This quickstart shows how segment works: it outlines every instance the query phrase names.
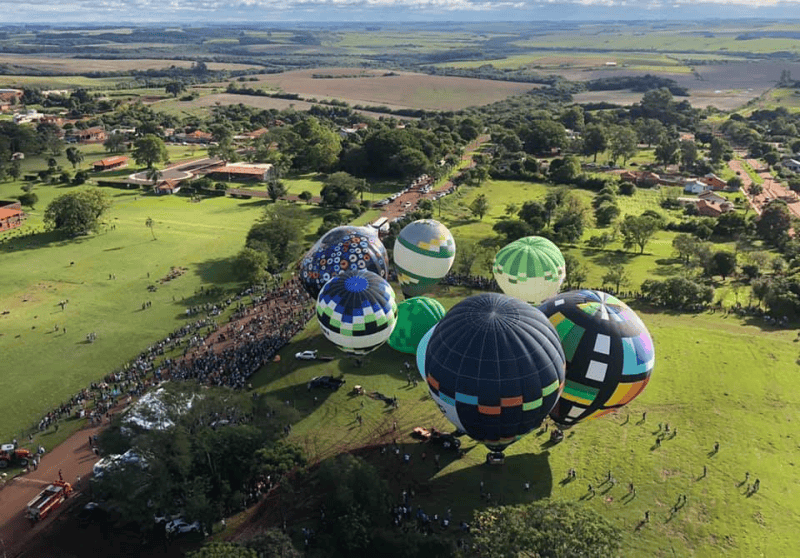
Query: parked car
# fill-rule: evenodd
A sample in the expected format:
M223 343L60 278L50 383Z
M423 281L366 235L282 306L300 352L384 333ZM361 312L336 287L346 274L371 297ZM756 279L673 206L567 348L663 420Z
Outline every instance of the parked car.
M415 427L412 431L411 436L418 439L426 441L430 439L432 433L427 429L420 427Z
M446 449L458 450L461 446L461 440L450 434L433 429L431 433L430 441L435 444L439 445Z
M166 533L172 535L194 533L202 533L202 529L199 522L190 523L182 518L178 518L167 523L165 527Z
M345 380L340 378L335 378L331 376L318 376L309 381L307 385L307 389L310 390L316 387L321 387L333 390L338 390L341 386L345 384Z
M295 354L295 358L301 360L315 360L317 357L317 350L307 350L305 351L299 352Z

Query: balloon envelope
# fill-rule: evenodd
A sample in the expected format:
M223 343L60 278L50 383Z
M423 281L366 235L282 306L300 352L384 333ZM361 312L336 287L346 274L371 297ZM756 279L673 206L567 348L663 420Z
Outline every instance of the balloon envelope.
M564 380L565 358L556 332L541 311L517 299L496 293L486 293L468 297L453 307L435 327L425 349L423 368L430 394L441 410L456 427L494 451L500 451L539 425L556 403Z
M396 323L396 305L394 292L387 281L369 271L350 271L337 275L325 284L319 295L316 307L317 317L324 335L342 351L353 354L362 355L375 350L389 338Z
M431 219L415 221L405 226L396 238L393 250L394 261L402 291L407 297L418 296L428 291L449 272L455 257L455 243L451 233L443 224Z
M655 362L655 354L652 339L644 323L626 304L615 297L600 291L582 290L563 293L548 300L539 307L557 330L567 361L566 383L561 398L550 416L561 425L570 426L582 420L597 418L629 403L643 391L649 381Z
M405 353L416 354L418 344L424 335L445 316L445 308L437 301L427 297L414 297L399 304L397 308L397 323L389 339L389 345L396 350Z
M388 280L388 254L383 244L379 239L375 230L368 227L342 226L333 229L321 237L304 256L300 264L300 279L305 289L315 299L325 283L335 276L346 271L359 269L371 271Z
M434 326L423 336L418 345L416 356L417 369L422 378L423 381L426 381L425 364L425 357L428 345L436 326Z
M503 292L508 295L533 304L538 304L557 293L566 276L566 269L564 257L556 245L547 239L535 236L520 239L509 244L500 250L495 257L493 268L494 277Z

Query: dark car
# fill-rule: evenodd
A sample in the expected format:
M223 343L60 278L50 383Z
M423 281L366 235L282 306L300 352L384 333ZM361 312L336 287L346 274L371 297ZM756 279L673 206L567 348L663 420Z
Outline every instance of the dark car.
M98 502L89 502L77 513L77 517L80 527L86 527L93 523L100 523L108 520L108 511L102 507Z
M431 443L439 445L446 449L458 450L461 446L461 440L451 434L442 432L432 428L429 440Z
M308 382L307 387L308 390L311 390L312 388L321 387L333 390L338 390L341 386L345 384L345 379L335 378L331 376L320 376L314 378Z

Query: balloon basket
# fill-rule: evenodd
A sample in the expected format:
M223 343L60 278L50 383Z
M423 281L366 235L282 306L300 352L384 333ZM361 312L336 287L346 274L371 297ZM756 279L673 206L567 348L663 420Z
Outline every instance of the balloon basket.
M487 454L486 459L486 463L490 465L500 465L504 464L505 456L503 452L492 451Z

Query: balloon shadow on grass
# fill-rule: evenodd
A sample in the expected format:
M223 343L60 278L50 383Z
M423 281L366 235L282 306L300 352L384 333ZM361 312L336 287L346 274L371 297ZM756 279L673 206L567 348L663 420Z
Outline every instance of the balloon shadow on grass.
M405 440L396 447L400 451L395 454L395 446L392 442L362 447L352 453L367 460L381 471L381 476L389 482L391 492L398 494L405 489L412 488L415 495L412 505L423 506L426 512L443 514L447 508L452 507L454 519L471 521L473 509L491 506L523 504L550 497L553 489L552 471L549 462L549 452L517 454L507 456L503 465L490 465L482 462L487 449L464 438L462 449L466 455L477 452L482 461L469 467L458 468L462 459L475 459L470 457L460 457L458 452L445 449L430 442ZM440 459L437 467L436 454ZM407 453L409 461L403 460Z

